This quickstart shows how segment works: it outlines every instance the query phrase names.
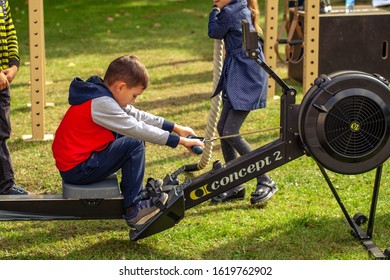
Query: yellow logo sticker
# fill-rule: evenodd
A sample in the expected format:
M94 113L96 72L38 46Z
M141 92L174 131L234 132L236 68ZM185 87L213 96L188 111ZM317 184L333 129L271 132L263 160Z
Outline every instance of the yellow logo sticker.
M350 128L351 130L356 132L360 130L360 124L356 122L352 122L350 126Z

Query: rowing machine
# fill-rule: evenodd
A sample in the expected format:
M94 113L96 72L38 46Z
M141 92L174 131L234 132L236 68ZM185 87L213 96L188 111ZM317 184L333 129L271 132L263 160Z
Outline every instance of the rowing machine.
M218 161L214 163L212 170L200 176L186 181L171 190L166 209L155 217L146 225L139 230L130 232L131 241L141 239L172 227L182 219L186 210L206 201L219 194L306 154L315 160L355 235L375 258L381 259L390 258L390 247L383 252L372 242L373 229L382 171L382 165L390 156L390 114L389 110L390 100L390 91L387 80L380 76L354 71L345 71L332 74L319 76L312 87L306 94L300 105L295 104L296 91L277 76L259 57L257 51L257 34L249 30L249 24L243 20L243 46L250 57L258 62L261 66L282 88L280 119L280 138L235 160L223 164ZM360 174L376 169L376 173L367 234L359 226L368 219L363 214L356 214L352 219L344 206L325 169L342 174ZM186 168L182 168L170 175L174 179Z

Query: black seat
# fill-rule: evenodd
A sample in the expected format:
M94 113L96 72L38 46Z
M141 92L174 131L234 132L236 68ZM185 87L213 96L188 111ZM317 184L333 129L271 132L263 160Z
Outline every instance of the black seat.
M113 174L101 181L95 183L89 184L80 185L72 184L62 181L63 193L63 198L89 199L95 199L112 198L121 197L121 193L120 193L117 179L116 174Z

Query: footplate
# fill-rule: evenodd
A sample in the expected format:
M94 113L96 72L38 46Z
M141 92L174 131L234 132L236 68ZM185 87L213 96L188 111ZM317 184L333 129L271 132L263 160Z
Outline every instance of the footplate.
M169 198L165 210L159 213L140 228L136 230L131 230L129 234L131 241L135 241L147 237L165 230L172 227L180 221L184 216L185 209L183 193L177 194L175 189L172 189L169 193Z

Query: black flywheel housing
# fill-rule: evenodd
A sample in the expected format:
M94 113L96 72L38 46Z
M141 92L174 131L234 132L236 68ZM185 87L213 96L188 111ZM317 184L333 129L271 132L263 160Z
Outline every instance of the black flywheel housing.
M328 169L338 173L347 174L357 174L366 172L377 167L387 160L390 155L390 143L389 139L390 131L390 89L386 80L378 75L371 75L366 73L354 71L335 72L330 75L321 75L316 79L314 84L304 97L300 107L298 123L301 140L307 153Z

